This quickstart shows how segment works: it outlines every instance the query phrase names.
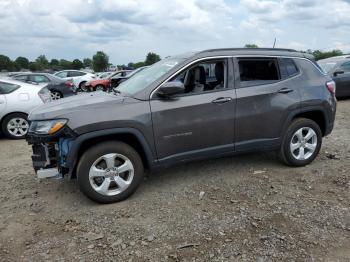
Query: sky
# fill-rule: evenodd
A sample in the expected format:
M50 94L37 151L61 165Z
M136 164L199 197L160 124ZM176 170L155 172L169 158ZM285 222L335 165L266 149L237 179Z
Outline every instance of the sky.
M14 59L19 56L24 56L32 60L42 54L46 55L48 59L56 58L70 59L90 57L100 49L108 54L111 63L116 64L143 61L148 52L156 52L162 57L198 50L227 47L242 47L248 43L254 43L261 47L273 47L274 38L277 38L276 47L293 48L298 50L317 49L324 51L332 49L340 49L345 52L350 52L350 0L154 0L12 0L0 0L0 53Z

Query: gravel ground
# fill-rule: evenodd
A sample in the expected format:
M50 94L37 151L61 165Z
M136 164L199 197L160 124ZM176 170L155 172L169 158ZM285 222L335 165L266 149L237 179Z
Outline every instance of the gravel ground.
M98 205L85 198L78 190L75 181L51 180L39 181L35 179L30 160L31 148L23 141L11 141L0 137L0 261L160 261L350 261L350 100L339 101L336 125L333 134L326 138L318 158L309 166L302 168L289 168L281 164L273 153L252 154L187 164L148 176L137 192L125 202L107 205Z

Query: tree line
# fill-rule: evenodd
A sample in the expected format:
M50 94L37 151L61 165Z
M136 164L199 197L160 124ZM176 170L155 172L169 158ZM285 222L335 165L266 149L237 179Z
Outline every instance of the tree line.
M49 61L45 55L41 55L37 57L34 61L30 61L28 58L21 56L17 57L15 60L11 60L8 56L0 54L0 71L7 71L9 72L25 70L36 71L55 71L71 69L79 70L83 68L90 68L97 72L107 71L112 64L109 63L109 58L107 54L102 51L98 51L92 58L76 59L71 61L64 59L52 59ZM159 55L155 53L149 52L146 57L145 61L135 63L131 62L127 65L119 65L118 67L122 69L127 68L137 68L143 66L150 65L160 60L161 59Z
M45 55L38 56L34 61L30 61L27 57L18 56L13 62L8 56L0 55L0 71L9 71L7 72L24 70L37 71L55 71L71 69L79 70L83 68L90 68L97 72L107 71L110 65L108 55L102 51L98 51L92 58L76 59L71 61L63 59L52 59L49 61ZM118 68L123 69L129 68L134 69L144 66L150 65L161 60L161 57L157 54L149 51L144 61L135 62L131 62L127 64L118 65ZM303 52L312 54L315 58L317 60L323 59L335 56L343 55L344 53L340 50L335 49L330 51L310 50L302 51ZM246 44L244 48L258 48L257 44Z
M303 50L299 51L301 52L308 53L313 55L316 61L319 60L328 58L336 56L345 55L341 50L335 49L330 51L326 51L324 52L320 50L313 50L309 49L305 51ZM247 44L246 43L245 48L259 48L258 45L254 44Z

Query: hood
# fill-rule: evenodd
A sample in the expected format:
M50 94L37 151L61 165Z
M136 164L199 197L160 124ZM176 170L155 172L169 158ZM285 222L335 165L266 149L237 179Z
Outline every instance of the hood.
M99 109L105 105L112 103L120 103L124 101L124 97L121 95L110 94L103 92L95 92L93 93L83 94L56 100L38 107L33 110L30 114L28 119L31 121L38 120L46 120L51 119L64 118L69 117L69 115L75 112L79 111L79 113L83 114L87 111Z

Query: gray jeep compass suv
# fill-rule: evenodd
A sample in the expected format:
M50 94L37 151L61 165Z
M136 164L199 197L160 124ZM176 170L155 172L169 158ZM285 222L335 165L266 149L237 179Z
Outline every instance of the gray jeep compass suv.
M150 171L181 162L218 157L250 151L273 150L278 151L282 160L289 166L303 166L312 162L319 152L323 138L332 131L336 111L335 84L319 67L308 54L284 49L264 49L218 49L167 58L142 71L123 83L112 93L97 92L51 102L34 110L29 117L31 124L27 139L33 148L33 164L39 178L58 176L76 177L81 191L93 200L103 203L115 202L125 199L134 192L142 180L145 168Z

